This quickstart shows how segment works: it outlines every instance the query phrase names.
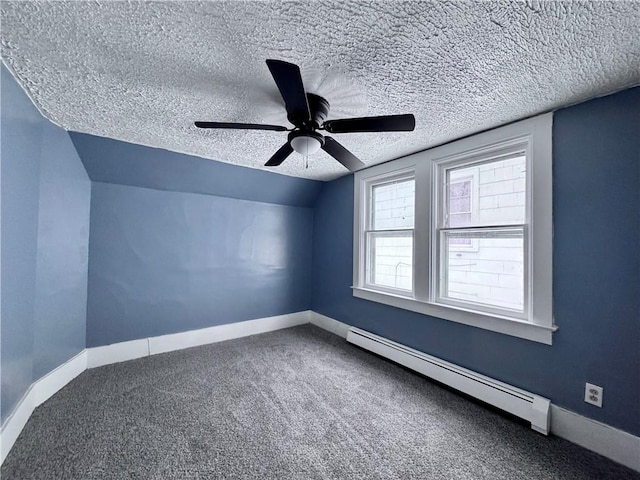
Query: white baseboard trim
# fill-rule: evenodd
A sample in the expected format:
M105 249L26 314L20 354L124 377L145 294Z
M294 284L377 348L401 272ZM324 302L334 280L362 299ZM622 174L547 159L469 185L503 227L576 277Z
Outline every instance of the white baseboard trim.
M302 311L289 314L275 316L227 324L195 330L135 340L97 347L88 348L88 369L152 355L244 337L309 323L310 311Z
M551 433L635 470L640 472L640 438L631 434L552 404L551 409Z
M640 472L640 437L583 416L555 405L551 403L551 418L550 433L574 443L632 469ZM336 320L312 311L310 315L310 323L346 338L349 326Z
M87 350L82 351L32 384L3 425L0 434L0 465L2 464L35 409L47 400L87 368Z
M149 340L145 338L136 340L121 342L109 345L89 348L87 350L88 355L87 366L90 369L110 364L117 363L144 357L149 355Z
M309 322L310 323L324 329L341 337L346 339L348 332L350 326L344 323L340 322L336 320L313 311L310 311Z
M310 323L346 339L349 325L312 311L303 311L290 314L252 320L163 336L153 337L86 349L40 379L34 382L2 426L0 437L0 461L1 465L36 407L40 405L86 369L161 353L253 335ZM640 472L640 438L631 434L551 404L551 433L597 453L630 468Z
M309 323L310 310L293 313L222 325L203 329L128 341L104 346L87 348L37 381L32 384L2 426L0 433L0 465L2 464L35 409L82 372L88 369L162 353L273 331Z
M227 324L196 330L154 337L149 338L149 354L153 355L198 346L254 335L305 324L309 322L309 311L303 311L294 313L251 320Z

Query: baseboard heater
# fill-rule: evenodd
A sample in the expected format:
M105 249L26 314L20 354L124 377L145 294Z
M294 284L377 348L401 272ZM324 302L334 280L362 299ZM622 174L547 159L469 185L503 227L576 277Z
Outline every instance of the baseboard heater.
M351 327L348 332L347 341L377 354L444 384L530 422L532 429L547 436L550 426L550 401L544 398L466 369L357 328Z

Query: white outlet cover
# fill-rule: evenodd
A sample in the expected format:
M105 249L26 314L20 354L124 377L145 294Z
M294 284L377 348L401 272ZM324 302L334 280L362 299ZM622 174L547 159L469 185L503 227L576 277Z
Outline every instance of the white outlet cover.
M603 392L603 387L587 383L585 385L585 402L596 406L602 408Z

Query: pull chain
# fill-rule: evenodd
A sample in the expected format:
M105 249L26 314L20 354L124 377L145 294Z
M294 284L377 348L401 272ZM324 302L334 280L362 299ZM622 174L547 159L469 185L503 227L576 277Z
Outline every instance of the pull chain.
M309 140L307 136L306 143L307 143L307 147L306 152L304 156L305 162L305 169L308 169L308 157L309 157L308 153L309 145Z

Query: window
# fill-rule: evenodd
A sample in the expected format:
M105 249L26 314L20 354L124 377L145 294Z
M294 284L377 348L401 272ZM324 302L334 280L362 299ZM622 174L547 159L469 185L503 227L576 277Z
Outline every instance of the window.
M526 145L510 147L511 152L493 159L490 154L471 161L463 159L449 165L445 163L438 166L438 195L443 199L435 234L439 263L438 300L442 303L467 307L489 312L503 313L521 318L525 308L524 301L525 284L524 265L526 186ZM479 185L477 208L471 209L472 180L475 176ZM475 246L472 251L464 252L463 246Z
M354 296L445 319L549 344L555 328L551 308L551 228L551 133L552 115L548 114L487 132L359 172L355 174Z
M367 250L366 277L366 284L371 287L408 292L412 291L414 204L415 192L415 184L412 173L386 180L381 183L374 182L370 184L370 198L365 241Z

